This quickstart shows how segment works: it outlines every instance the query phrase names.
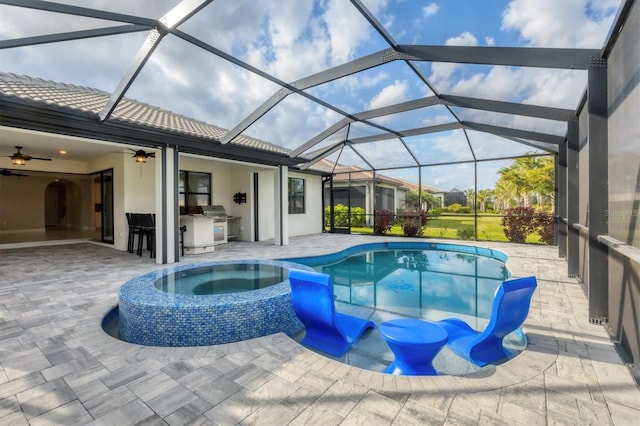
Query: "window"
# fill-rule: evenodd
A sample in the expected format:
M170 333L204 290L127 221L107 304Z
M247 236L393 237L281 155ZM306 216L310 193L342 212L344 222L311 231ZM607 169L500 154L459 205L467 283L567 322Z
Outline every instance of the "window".
M393 212L395 211L394 194L394 190L391 188L376 186L375 191L375 210L388 210Z
M187 171L181 170L179 176L179 198L180 214L198 214L202 213L201 206L211 205L211 173Z
M288 178L288 210L289 214L301 214L305 213L305 180L301 178Z

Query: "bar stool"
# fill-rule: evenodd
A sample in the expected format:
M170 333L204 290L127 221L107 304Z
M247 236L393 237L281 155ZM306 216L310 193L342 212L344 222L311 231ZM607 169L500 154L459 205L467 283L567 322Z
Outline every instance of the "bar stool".
M136 214L130 213L125 213L128 225L128 252L133 254L135 243L135 236L140 234L140 230L136 222L137 220Z
M150 257L155 257L155 224L154 215L150 214L133 214L138 217L136 219L139 231L139 236L137 248L137 253L140 257L142 254L143 241L146 236L147 245L147 249L150 250Z

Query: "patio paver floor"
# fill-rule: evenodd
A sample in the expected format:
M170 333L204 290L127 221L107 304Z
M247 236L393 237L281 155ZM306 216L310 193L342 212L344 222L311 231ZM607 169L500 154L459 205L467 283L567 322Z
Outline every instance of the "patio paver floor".
M423 425L428 424L553 424L640 425L640 390L603 326L589 323L587 301L580 283L566 276L566 261L558 258L556 247L481 242L477 245L503 250L511 257L507 264L514 276L536 275L539 283L524 330L530 339L527 350L510 361L467 376L409 377L393 376L352 367L312 352L283 334L224 345L184 348L163 348L136 346L113 338L101 330L102 317L117 304L119 286L136 275L164 267L147 258L88 243L0 250L0 425L100 424L105 425L154 424L323 424ZM183 263L220 259L284 258L330 253L353 245L395 238L324 234L291 239L289 246L239 242L218 246L214 253L184 257Z

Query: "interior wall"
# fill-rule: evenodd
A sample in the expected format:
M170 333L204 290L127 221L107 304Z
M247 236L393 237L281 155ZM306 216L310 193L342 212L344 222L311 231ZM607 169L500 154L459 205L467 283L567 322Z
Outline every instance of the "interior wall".
M44 175L22 171L18 172L28 175L28 177L6 176L0 176L0 197L3 201L0 205L0 235L4 233L31 232L44 232L47 224L45 214L47 207L45 203L47 189L51 184L61 185L55 181L61 180L53 176ZM49 224L70 227L76 229L90 229L92 225L91 220L93 206L83 200L91 200L91 178L83 175L73 176L65 175L63 180L69 183L61 187L66 191L67 209L66 220L62 223Z
M609 150L608 166L609 174L609 199L607 215L609 223L609 235L624 243L640 249L640 43L640 7L636 1L608 60L608 107L609 115L608 128ZM622 345L632 356L635 363L640 362L640 265L637 260L632 260L621 255L610 249L609 268L609 325Z
M124 191L124 204L125 212L138 213L155 213L156 205L156 187L155 166L160 163L153 158L148 158L146 163L137 163L127 155L123 163L124 169L124 180L125 184Z

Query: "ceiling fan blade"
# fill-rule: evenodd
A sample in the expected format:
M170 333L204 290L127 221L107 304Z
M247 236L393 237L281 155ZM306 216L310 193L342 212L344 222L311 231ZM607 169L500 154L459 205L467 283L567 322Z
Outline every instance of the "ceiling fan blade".
M29 156L28 159L31 160L39 160L48 161L52 161L52 159L51 158L47 158L37 157Z
M6 169L2 169L0 172L0 175L3 176L11 176L24 177L28 177L30 176L25 174L19 173L15 173L10 170Z

